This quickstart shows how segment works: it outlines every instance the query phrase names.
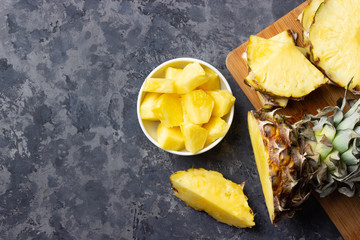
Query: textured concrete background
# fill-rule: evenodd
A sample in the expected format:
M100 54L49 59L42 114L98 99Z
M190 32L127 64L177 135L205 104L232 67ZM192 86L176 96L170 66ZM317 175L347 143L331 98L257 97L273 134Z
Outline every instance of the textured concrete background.
M204 0L164 1L98 1L2 0L0 6L0 87L0 239L287 239L341 239L339 233L316 201L312 197L292 219L281 222L278 227L272 226L268 218L254 161L246 124L246 114L252 107L225 67L225 59L228 53L246 40L250 34L256 33L301 3L301 0L242 0L216 1ZM229 81L236 98L234 123L225 139L213 151L194 157L182 157L171 155L157 148L145 138L137 122L136 105L138 91L144 79L151 70L164 61L181 56L195 57L211 63L221 71ZM238 183L246 180L245 192L255 213L256 226L251 229L238 229L219 223L204 213L195 211L173 196L169 179L170 174L192 167L199 167L219 171L226 177Z

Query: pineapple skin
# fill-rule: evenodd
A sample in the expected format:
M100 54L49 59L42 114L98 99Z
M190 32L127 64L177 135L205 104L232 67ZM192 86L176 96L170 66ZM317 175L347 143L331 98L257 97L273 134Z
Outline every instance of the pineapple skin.
M303 169L307 168L305 159L302 155L301 149L297 140L297 133L285 118L275 114L275 111L270 112L264 111L252 111L248 113L249 132L255 156L256 163L262 186L271 222L275 224L283 218L287 218L293 216L297 207L303 203L308 198L310 193L309 184L309 178L303 174ZM256 131L260 131L260 134L256 134ZM262 148L257 145L262 144Z
M247 200L247 198L243 192L242 186L224 178L221 173L214 171L209 171L201 168L196 170L192 168L185 171L180 171L173 174L170 177L175 196L176 196L182 200L189 206L199 211L204 211L220 222L240 228L250 228L255 225L253 212L249 206Z

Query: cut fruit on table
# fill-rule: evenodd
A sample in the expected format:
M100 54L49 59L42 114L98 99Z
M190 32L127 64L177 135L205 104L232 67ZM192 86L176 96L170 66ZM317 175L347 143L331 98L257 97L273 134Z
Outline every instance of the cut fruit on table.
M153 78L146 78L144 85L144 90L146 93L140 105L140 115L142 120L159 122L156 133L157 142L161 148L173 151L179 151L186 150L192 153L196 153L212 143L226 134L230 126L224 119L229 113L235 102L235 97L228 90L220 89L220 80L218 75L208 67L204 66L197 62L190 62L183 69L174 67L167 67L164 71L164 76Z
M185 202L189 206L199 211L204 211L220 222L240 228L250 228L255 225L253 212L249 206L245 195L243 191L244 184L239 185L229 180L225 179L221 173L214 171L210 171L203 169L189 169L186 171L180 171L173 174L170 177L174 194Z

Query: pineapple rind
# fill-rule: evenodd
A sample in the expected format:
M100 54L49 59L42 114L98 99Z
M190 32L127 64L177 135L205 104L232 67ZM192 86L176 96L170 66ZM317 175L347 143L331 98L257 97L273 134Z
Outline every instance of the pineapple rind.
M251 227L255 225L253 212L249 206L245 195L241 186L224 178L221 173L213 171L208 171L204 169L188 169L190 170L175 172L170 178L174 190L174 194L181 199L188 205L196 210L205 211L217 220L224 223L240 228Z

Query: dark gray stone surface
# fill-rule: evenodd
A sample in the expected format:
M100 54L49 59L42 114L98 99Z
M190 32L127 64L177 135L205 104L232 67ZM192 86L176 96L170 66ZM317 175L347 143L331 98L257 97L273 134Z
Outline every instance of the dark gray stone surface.
M316 201L311 198L293 218L282 222L276 227L271 225L268 218L254 161L246 124L246 114L252 107L226 68L224 59L231 50L302 2L301 0L261 0L197 1L193 0L175 1L98 1L2 0L0 6L0 29L0 239L7 239L341 239L339 233ZM172 155L157 148L145 138L137 122L136 109L137 94L144 79L151 70L164 61L181 56L195 57L211 63L221 71L228 80L236 97L234 122L226 138L214 149L204 154L192 157L181 157ZM256 226L251 229L238 229L217 222L206 214L191 209L173 195L168 177L176 171L190 168L199 167L219 171L226 177L238 183L247 180L245 192L255 213Z

